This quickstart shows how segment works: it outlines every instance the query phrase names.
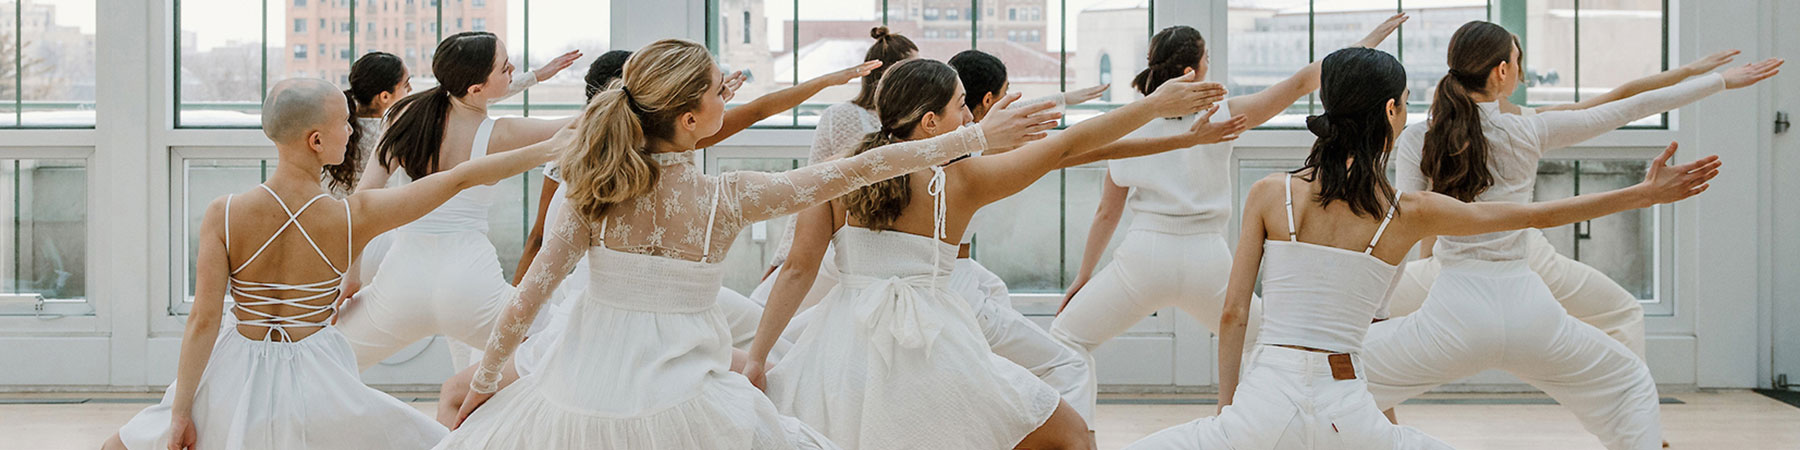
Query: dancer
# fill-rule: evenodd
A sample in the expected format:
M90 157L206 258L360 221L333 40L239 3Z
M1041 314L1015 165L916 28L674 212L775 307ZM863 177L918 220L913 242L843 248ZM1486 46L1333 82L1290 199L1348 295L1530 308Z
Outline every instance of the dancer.
M558 161L570 192L561 223L550 225L546 244L528 272L515 301L495 330L462 409L463 421L439 448L836 448L798 420L782 416L744 377L729 371L729 336L714 301L731 240L714 237L735 235L750 223L810 207L869 183L919 170L989 146L1006 147L1042 136L1057 116L1023 108L1005 111L998 120L931 140L890 146L863 155L783 173L737 172L706 176L693 161L695 144L720 129L724 109L723 78L706 47L688 41L660 40L633 54L620 82L588 104L574 151ZM541 367L495 395L499 375L543 303L584 253L590 260L590 290L571 308L569 325Z
M326 180L328 189L340 197L348 195L357 186L366 161L370 160L385 131L383 117L394 104L412 92L409 71L399 57L389 53L376 51L365 54L354 63L348 76L349 88L344 91L353 112L351 119L353 130L351 140L352 152L346 154L346 160L352 163L327 167L328 171L345 173L330 173ZM533 71L521 72L513 77L505 95L489 100L490 104L504 100L554 76L582 55L579 51L570 51L552 60L548 64ZM384 233L373 238L360 254L357 263L353 265L357 273L356 280L371 280L392 244L393 235ZM404 181L404 174L394 173L384 186ZM346 289L345 294L354 294L356 289Z
M339 328L356 349L359 366L366 369L415 341L439 333L465 344L452 354L454 367L467 367L469 346L482 342L513 288L504 277L492 244L487 235L488 215L496 187L482 186L463 191L435 211L396 230L392 247L366 290L359 290L360 280L354 270L346 282L346 304ZM486 154L499 154L543 140L574 118L551 120L528 118L491 119L486 110L494 97L502 96L514 69L499 38L488 32L461 32L443 39L434 54L433 71L440 85L406 97L391 107L388 123L373 164L368 164L358 184L360 189L382 188L392 172L402 172L416 180Z
M1432 388L1489 369L1502 369L1542 390L1568 409L1611 450L1661 448L1659 404L1655 385L1643 360L1596 328L1569 316L1545 285L1543 278L1527 269L1526 232L1510 231L1438 239L1433 257L1444 265L1422 307L1411 315L1374 325L1366 342L1368 380L1377 404L1386 409ZM1570 146L1624 125L1639 118L1673 109L1726 89L1741 88L1775 75L1782 61L1772 59L1583 110L1517 115L1500 112L1497 99L1510 95L1519 83L1519 49L1516 37L1495 23L1476 21L1463 25L1451 38L1448 60L1451 70L1439 84L1428 121L1411 126L1399 136L1396 176L1400 190L1430 190L1464 201L1530 202L1539 160L1546 150Z
M1081 265L1049 333L1080 351L1092 366L1093 350L1159 309L1175 305L1206 327L1219 323L1232 258L1224 237L1233 208L1233 147L1227 142L1144 157L1110 161L1099 205L1089 233ZM1151 38L1148 68L1134 79L1133 86L1145 94L1162 81L1191 71L1205 78L1209 65L1204 38L1192 27L1178 26L1162 30ZM1264 123L1319 86L1321 63L1312 63L1289 78L1262 91L1222 101L1216 117L1244 115L1250 128ZM1111 263L1096 275L1090 276L1111 239L1125 207L1136 214ZM1375 48L1409 18L1402 12L1381 23L1353 47ZM1131 134L1135 137L1164 136L1181 132L1189 126L1185 120L1155 121ZM1260 317L1252 307L1249 339L1254 342Z
M1406 124L1406 75L1399 62L1386 53L1364 47L1337 51L1323 60L1322 114L1307 118L1308 127L1318 138L1302 168L1256 181L1247 197L1220 336L1220 414L1162 430L1128 447L1135 450L1236 448L1240 449L1451 448L1415 429L1385 423L1366 386L1361 348L1371 320L1380 316L1399 264L1418 240L1435 235L1466 235L1564 224L1697 195L1719 171L1716 156L1677 166L1667 166L1675 145L1654 160L1644 182L1625 189L1542 203L1466 203L1432 192L1396 190L1386 182L1386 160L1398 131ZM1260 275L1263 281L1264 328L1240 380L1253 287Z
M498 181L547 161L556 145L567 145L574 133L505 154L469 161L441 174L397 189L356 193L338 201L319 186L318 175L328 167L346 163L350 111L340 91L320 79L294 79L276 84L262 109L263 129L278 151L277 169L260 188L214 200L209 206L202 223L194 307L188 319L177 376L160 403L139 413L105 444L106 448L164 449L169 448L268 449L293 448L427 448L447 431L407 404L361 383L350 346L333 323L337 312L334 303L344 271L368 238L421 216L465 188ZM222 317L232 330L219 334ZM227 317L225 296L233 298Z
M819 242L832 235L843 282L813 309L814 321L799 337L785 358L767 373L767 390L778 409L811 424L845 448L1093 448L1085 422L1051 387L1020 366L991 352L968 302L948 288L958 240L942 241L963 233L976 209L1022 190L1051 170L1105 159L1146 154L1094 150L1153 118L1193 114L1223 97L1224 89L1215 83L1200 83L1191 77L1166 84L1148 98L1084 122L1050 138L1001 155L970 157L945 167L880 182L804 212L796 226L797 252L791 262L815 260L825 252ZM914 58L891 68L882 80L878 100L882 129L869 135L853 154L857 155L891 142L922 139L946 133L968 120L956 71L942 62ZM771 348L811 282L812 271L785 270L776 285L744 373L755 383L759 382Z
M1558 301L1574 317L1598 328L1622 343L1641 359L1645 358L1645 335L1643 309L1637 297L1597 269L1558 253L1539 229L1522 230L1527 254L1527 264L1533 272L1539 274ZM1719 52L1676 69L1628 82L1609 92L1574 103L1549 105L1534 109L1513 105L1505 98L1496 100L1500 110L1507 113L1530 115L1540 112L1587 109L1656 89L1671 86L1686 79L1703 75L1730 62L1740 52L1730 50ZM1434 239L1425 239L1420 248L1421 259L1408 262L1390 298L1392 315L1397 316L1409 314L1419 309L1442 266L1441 261L1430 257ZM1408 152L1406 157L1416 162L1417 154Z
M796 86L765 95L747 104L726 110L719 133L700 141L701 149L723 140L762 119L792 108L826 87L843 84L879 66L880 61L871 61L822 76ZM522 375L532 373L539 363L547 359L550 348L567 324L569 310L586 288L587 277L576 276L564 281L553 294L546 319L536 321L525 342L513 357L513 364L504 371L498 386L503 389ZM744 360L743 350L748 348L764 308L736 292L721 286L718 290L716 301L728 324L732 338L734 370L740 370ZM532 230L515 283L520 282L539 249L544 223L558 223L568 196L554 162L546 169L537 221ZM454 422L476 368L471 365L444 382L440 389L437 419L447 426ZM613 81L622 76L624 63L631 55L630 51L614 50L601 55L591 66L587 77L589 100ZM573 267L572 275L588 271L588 263L584 258Z

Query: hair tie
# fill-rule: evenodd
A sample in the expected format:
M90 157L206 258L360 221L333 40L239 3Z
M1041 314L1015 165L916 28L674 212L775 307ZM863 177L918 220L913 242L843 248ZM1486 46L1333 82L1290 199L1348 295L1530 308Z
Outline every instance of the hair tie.
M635 100L634 96L630 92L627 87L621 86L620 90L623 94L628 106L634 113L642 115L645 111Z
M1306 117L1305 122L1308 130L1318 137L1324 139L1328 139L1335 133L1326 112L1316 115L1311 115Z

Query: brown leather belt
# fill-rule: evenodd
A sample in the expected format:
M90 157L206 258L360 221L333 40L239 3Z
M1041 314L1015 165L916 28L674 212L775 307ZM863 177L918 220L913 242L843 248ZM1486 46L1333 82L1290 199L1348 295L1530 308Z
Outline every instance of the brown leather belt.
M1318 353L1323 353L1327 354L1327 360L1334 380L1350 380L1356 378L1356 369L1354 365L1352 356L1347 353L1339 353L1326 350L1302 346L1279 344L1273 344L1278 347L1288 348Z

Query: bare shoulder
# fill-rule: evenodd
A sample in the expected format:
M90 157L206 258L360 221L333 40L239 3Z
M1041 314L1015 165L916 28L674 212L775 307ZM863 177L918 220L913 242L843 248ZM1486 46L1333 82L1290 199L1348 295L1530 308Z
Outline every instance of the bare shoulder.
M1244 204L1244 214L1247 215L1263 205L1284 202L1284 193L1289 187L1287 183L1287 172L1277 172L1266 176L1254 182L1246 196Z

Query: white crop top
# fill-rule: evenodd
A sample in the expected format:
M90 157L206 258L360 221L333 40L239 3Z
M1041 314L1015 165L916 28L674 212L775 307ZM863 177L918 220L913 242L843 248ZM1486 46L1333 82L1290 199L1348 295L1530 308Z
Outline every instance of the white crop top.
M442 205L416 220L399 228L400 231L427 234L447 234L471 231L486 233L489 229L489 214L497 188L494 184L468 188L456 194ZM491 133L496 119L488 118L478 127L470 151L469 159L474 160L487 154Z
M1363 252L1298 241L1291 185L1287 190L1287 211L1289 235L1287 240L1268 239L1265 244L1262 268L1263 320L1258 343L1299 346L1344 353L1359 353L1372 320L1387 317L1387 298L1400 270L1371 254L1393 217L1393 205ZM1394 204L1398 203L1398 192Z

